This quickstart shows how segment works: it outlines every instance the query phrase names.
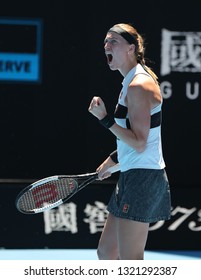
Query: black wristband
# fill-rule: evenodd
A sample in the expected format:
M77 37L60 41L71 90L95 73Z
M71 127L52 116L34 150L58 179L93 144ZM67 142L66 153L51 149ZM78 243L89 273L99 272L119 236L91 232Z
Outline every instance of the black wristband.
M110 158L114 161L112 162L118 163L118 161L117 150L114 151L110 154Z
M105 127L105 128L109 129L115 122L114 118L111 117L111 116L107 114L103 119L99 120L99 123Z

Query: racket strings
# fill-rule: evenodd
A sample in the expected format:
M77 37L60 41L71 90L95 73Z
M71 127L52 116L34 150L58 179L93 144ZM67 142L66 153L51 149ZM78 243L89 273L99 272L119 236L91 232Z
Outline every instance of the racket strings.
M35 209L42 208L40 209L45 208L49 206L51 206L51 204L55 204L56 202L65 198L71 194L76 191L78 185L77 181L71 178L64 178L62 179L53 181L44 183L44 184L34 187L28 191L23 194L18 203L19 203L19 208L23 211L31 211Z

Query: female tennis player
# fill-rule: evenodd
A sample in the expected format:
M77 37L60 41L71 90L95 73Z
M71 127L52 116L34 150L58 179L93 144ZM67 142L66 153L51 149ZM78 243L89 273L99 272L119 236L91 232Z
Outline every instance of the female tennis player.
M144 42L142 37L132 25L123 23L117 24L108 30L104 42L104 49L108 64L111 70L118 70L123 77L122 87L114 114L114 117L107 114L106 106L101 98L97 96L93 97L89 107L89 112L93 114L103 126L110 130L116 136L117 150L111 153L108 157L97 169L99 173L99 179L102 180L112 174L106 170L118 162L120 165L120 174L117 186L112 195L107 208L109 212L107 220L99 242L98 251L97 249L99 259L104 260L113 260L117 259L130 260L140 260L144 259L144 252L146 245L150 223L170 219L171 201L169 182L166 174L164 158L162 153L161 124L162 97L156 74L145 64L144 51Z

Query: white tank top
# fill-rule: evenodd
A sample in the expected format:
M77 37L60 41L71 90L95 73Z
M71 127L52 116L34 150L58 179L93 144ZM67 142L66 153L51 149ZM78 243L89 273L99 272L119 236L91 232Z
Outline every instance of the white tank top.
M161 135L161 110L162 104L159 104L158 106L151 110L150 114L151 116L151 120L150 129L145 150L141 154L121 140L117 139L117 146L118 160L120 164L120 171L126 171L134 168L157 169L163 169L165 166L162 150ZM122 83L123 87L121 92L119 96L118 103L114 115L116 123L121 126L125 128L129 128L129 122L127 110L127 107L125 103L125 98L127 94L127 90L129 85L133 79L135 75L140 74L144 74L150 76L139 63L137 66L130 70L124 79Z

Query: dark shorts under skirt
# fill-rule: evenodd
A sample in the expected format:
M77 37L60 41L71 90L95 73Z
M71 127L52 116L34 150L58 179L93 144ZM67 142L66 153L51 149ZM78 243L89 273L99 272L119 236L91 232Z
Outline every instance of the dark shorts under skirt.
M169 220L171 215L171 202L170 189L166 173L164 169L160 170L150 169L133 169L124 172L120 172L120 176L116 188L113 193L109 202L107 209L110 213L117 217L122 218L133 220L141 222L151 223L156 222L162 220Z

